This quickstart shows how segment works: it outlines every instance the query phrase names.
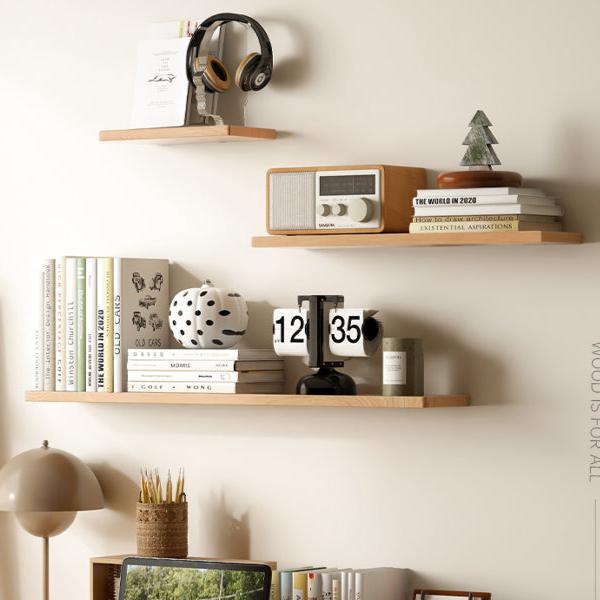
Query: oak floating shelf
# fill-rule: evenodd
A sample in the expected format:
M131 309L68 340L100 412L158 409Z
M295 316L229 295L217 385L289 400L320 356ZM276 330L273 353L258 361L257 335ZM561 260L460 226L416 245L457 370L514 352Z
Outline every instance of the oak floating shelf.
M427 233L421 234L399 233L364 234L351 234L279 235L257 236L252 238L252 246L256 248L302 248L309 249L332 248L375 247L454 246L487 245L530 245L553 244L580 244L584 241L581 233L566 232L518 231L514 232L455 233Z
M26 400L32 402L61 402L111 404L148 404L226 406L278 406L301 407L382 408L432 408L463 407L471 405L469 395L391 396L323 396L260 394L206 394L184 393L152 393L134 392L112 393L84 392L59 392L27 391Z
M100 131L99 136L100 141L133 141L164 144L188 143L223 142L256 141L272 140L276 138L276 130L270 129L230 125L215 125L213 126L190 126L134 129L106 130Z

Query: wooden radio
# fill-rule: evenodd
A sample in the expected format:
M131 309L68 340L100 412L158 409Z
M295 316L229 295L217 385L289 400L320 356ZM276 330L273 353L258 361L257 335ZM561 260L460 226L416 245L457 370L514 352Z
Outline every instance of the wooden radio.
M267 173L267 229L270 234L321 234L407 232L413 215L412 201L418 188L427 188L425 169L409 167L380 165L361 165L357 166L282 168L270 169Z

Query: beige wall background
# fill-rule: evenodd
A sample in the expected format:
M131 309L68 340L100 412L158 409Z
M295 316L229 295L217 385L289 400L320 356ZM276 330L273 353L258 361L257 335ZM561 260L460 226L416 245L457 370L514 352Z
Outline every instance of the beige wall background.
M0 164L0 462L46 439L93 464L106 491L107 510L80 515L71 530L52 541L52 597L79 600L87 596L89 556L134 551L134 485L140 465L186 466L191 506L190 548L191 554L244 556L294 563L363 567L392 564L414 569L417 581L433 586L483 589L510 600L594 598L594 501L600 485L587 483L591 344L598 340L598 281L600 113L598 69L600 4L591 0L417 1L328 2L108 0L92 3L3 0L1 5ZM423 337L426 345L427 391L472 393L473 408L417 411L145 406L27 405L22 396L30 381L31 276L44 257L68 254L169 257L173 262L173 292L205 278L240 290L251 303L250 345L268 344L271 307L292 306L298 293L344 293L348 304L379 308L389 335ZM458 165L469 118L480 107L493 121L502 163L563 200L568 229L584 231L588 244L578 247L462 247L315 251L250 249L250 236L264 232L264 177L267 167L380 162L427 167L432 174ZM97 130L128 125L137 42L147 21L206 16L225 10L245 12L261 20L272 38L277 72L271 86L248 101L248 123L279 129L281 137L273 143L170 146L99 144ZM41 544L0 514L0 598L8 600L40 597ZM380 368L377 361L352 368L365 382L378 383Z

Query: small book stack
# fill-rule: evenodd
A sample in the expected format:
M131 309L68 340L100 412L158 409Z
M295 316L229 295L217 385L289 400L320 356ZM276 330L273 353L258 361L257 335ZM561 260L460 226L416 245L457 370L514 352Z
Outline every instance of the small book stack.
M362 569L312 568L273 571L270 600L408 600L408 571L404 569L389 567Z
M128 392L146 392L205 393L209 394L226 393L262 394L273 393L283 393L284 379L283 361L270 349L197 349L147 350L130 349L128 355L127 370Z
M541 190L529 188L498 187L494 188L445 189L418 190L417 195L413 200L414 216L409 228L409 233L494 232L525 231L560 231L563 211L553 198L546 196Z
M33 390L49 391L100 392L124 392L126 371L125 351L130 348L168 348L169 264L167 259L144 259L112 257L62 257L57 259L47 259L35 279L35 297L36 303L34 330Z

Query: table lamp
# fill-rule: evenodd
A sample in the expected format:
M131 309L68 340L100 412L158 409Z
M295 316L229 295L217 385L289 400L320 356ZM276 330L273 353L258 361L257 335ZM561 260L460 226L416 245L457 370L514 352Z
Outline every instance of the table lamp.
M103 494L98 481L90 468L78 458L69 453L49 447L48 442L44 441L41 447L21 453L10 460L0 471L0 511L14 512L17 519L24 529L33 535L43 538L43 600L49 600L49 538L63 532L72 524L78 511L99 509L104 507Z

